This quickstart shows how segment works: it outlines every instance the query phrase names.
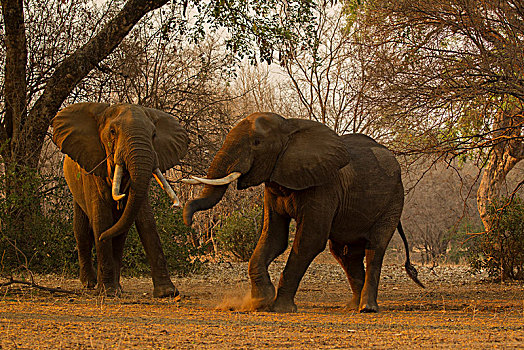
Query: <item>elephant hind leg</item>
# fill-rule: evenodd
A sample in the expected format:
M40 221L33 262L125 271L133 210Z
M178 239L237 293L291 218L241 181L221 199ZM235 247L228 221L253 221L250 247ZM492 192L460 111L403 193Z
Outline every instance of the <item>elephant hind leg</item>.
M363 261L365 254L365 241L359 241L348 244L344 244L330 240L329 243L330 250L332 254L342 267L344 270L348 279L353 295L353 296L349 303L349 308L357 310L360 304L361 294L364 285L365 277L365 273Z
M381 270L383 259L385 252L385 248L380 247L375 249L365 249L366 271L365 282L361 297L359 308L359 311L365 313L378 312L377 296Z
M97 281L96 273L93 267L92 256L92 249L94 245L94 237L93 232L90 226L88 217L76 202L74 204L74 215L73 226L75 238L77 243L77 247L80 271L80 281L85 288L93 289L96 285Z
M396 222L398 222L398 217L400 214L392 219L386 219L382 222L378 222L371 231L370 235L370 239L366 245L365 254L366 267L364 287L363 287L359 309L360 312L378 312L377 296L378 292L381 271L384 255L390 240L396 228Z

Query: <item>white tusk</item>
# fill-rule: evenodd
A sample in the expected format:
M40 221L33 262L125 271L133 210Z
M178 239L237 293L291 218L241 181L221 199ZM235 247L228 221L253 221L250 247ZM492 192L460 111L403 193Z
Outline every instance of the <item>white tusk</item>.
M221 185L225 185L231 183L242 175L240 172L235 172L231 173L227 176L223 178L217 179L200 178L195 176L191 176L191 178L204 184L217 186Z
M124 170L123 167L117 164L115 167L113 180L112 187L112 196L115 201L119 201L120 200L126 196L125 194L121 194L120 191L121 182Z
M156 168L153 173L153 174L155 178L158 183L167 194L173 203L173 206L180 206L180 202L177 196L174 191L165 178L162 174L159 168Z
M198 180L194 179L182 179L181 181L186 184L193 185L200 184L202 183Z

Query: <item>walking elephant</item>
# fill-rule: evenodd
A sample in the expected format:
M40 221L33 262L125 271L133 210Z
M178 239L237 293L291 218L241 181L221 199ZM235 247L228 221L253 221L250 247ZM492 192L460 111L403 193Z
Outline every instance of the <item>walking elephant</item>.
M265 183L263 231L249 263L252 303L259 309L269 308L278 312L296 312L294 298L301 279L313 259L324 250L329 240L331 252L346 272L353 294L350 305L362 312L378 312L377 292L384 253L397 226L406 247L406 269L409 276L420 285L415 268L410 264L408 246L400 222L404 199L400 167L392 153L369 137L359 134L339 136L321 123L298 119L286 119L274 113L255 113L244 119L229 132L222 147L215 156L205 178L192 177L183 181L191 184L204 183L205 187L198 198L190 201L185 205L183 214L186 225L191 225L194 212L211 208L219 202L229 183L237 179L238 190ZM268 273L268 265L287 249L290 219L296 219L296 236L276 292ZM366 270L363 263L365 257Z
M64 174L74 199L74 232L77 243L81 282L85 287L94 288L96 284L98 292L117 296L122 292L119 280L124 245L128 230L134 222L151 266L155 297L178 295L178 291L171 281L148 196L152 175L160 183L175 205L179 205L178 198L163 176L163 172L177 164L187 151L188 136L173 116L158 110L130 104L78 103L62 109L53 119L53 141L66 156L64 163ZM94 271L91 254L93 245L95 245L98 269Z

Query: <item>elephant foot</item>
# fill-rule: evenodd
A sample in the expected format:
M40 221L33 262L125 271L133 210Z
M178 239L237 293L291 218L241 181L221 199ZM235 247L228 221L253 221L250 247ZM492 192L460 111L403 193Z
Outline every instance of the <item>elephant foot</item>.
M155 285L153 292L153 296L156 298L176 297L179 296L179 292L175 286L170 282L169 284L161 285Z
M350 310L359 310L360 298L360 297L353 296L353 297L349 302L347 305L347 308Z
M275 295L275 288L271 283L270 285L258 286L253 286L251 292L251 297L250 302L249 309L260 311L266 311L270 310L270 307L274 299Z
M88 279L86 280L81 278L80 280L83 287L84 288L89 289L93 289L95 288L97 283L96 278L92 279Z
M271 302L264 298L252 298L252 297L243 302L242 308L243 310L262 311L270 311Z
M271 311L277 312L280 313L292 313L297 312L297 307L293 300L286 300L277 297L274 302L271 306Z
M378 312L378 305L375 304L373 305L369 303L367 303L365 304L360 306L359 312L364 313L374 313Z
M96 275L93 270L93 272L84 272L86 273L81 272L80 275L80 281L83 287L89 289L93 289L96 287L97 281Z
M122 289L120 285L118 284L117 286L113 285L99 285L96 291L98 295L102 295L108 297L120 297L122 294Z

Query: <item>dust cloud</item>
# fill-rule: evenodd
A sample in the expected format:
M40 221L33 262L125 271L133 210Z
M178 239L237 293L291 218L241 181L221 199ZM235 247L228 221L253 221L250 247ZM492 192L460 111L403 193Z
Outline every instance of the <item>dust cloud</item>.
M233 295L225 295L220 303L216 307L217 310L226 311L239 311L243 312L250 311L264 311L260 308L261 300L259 299L253 299L249 290L243 296Z

